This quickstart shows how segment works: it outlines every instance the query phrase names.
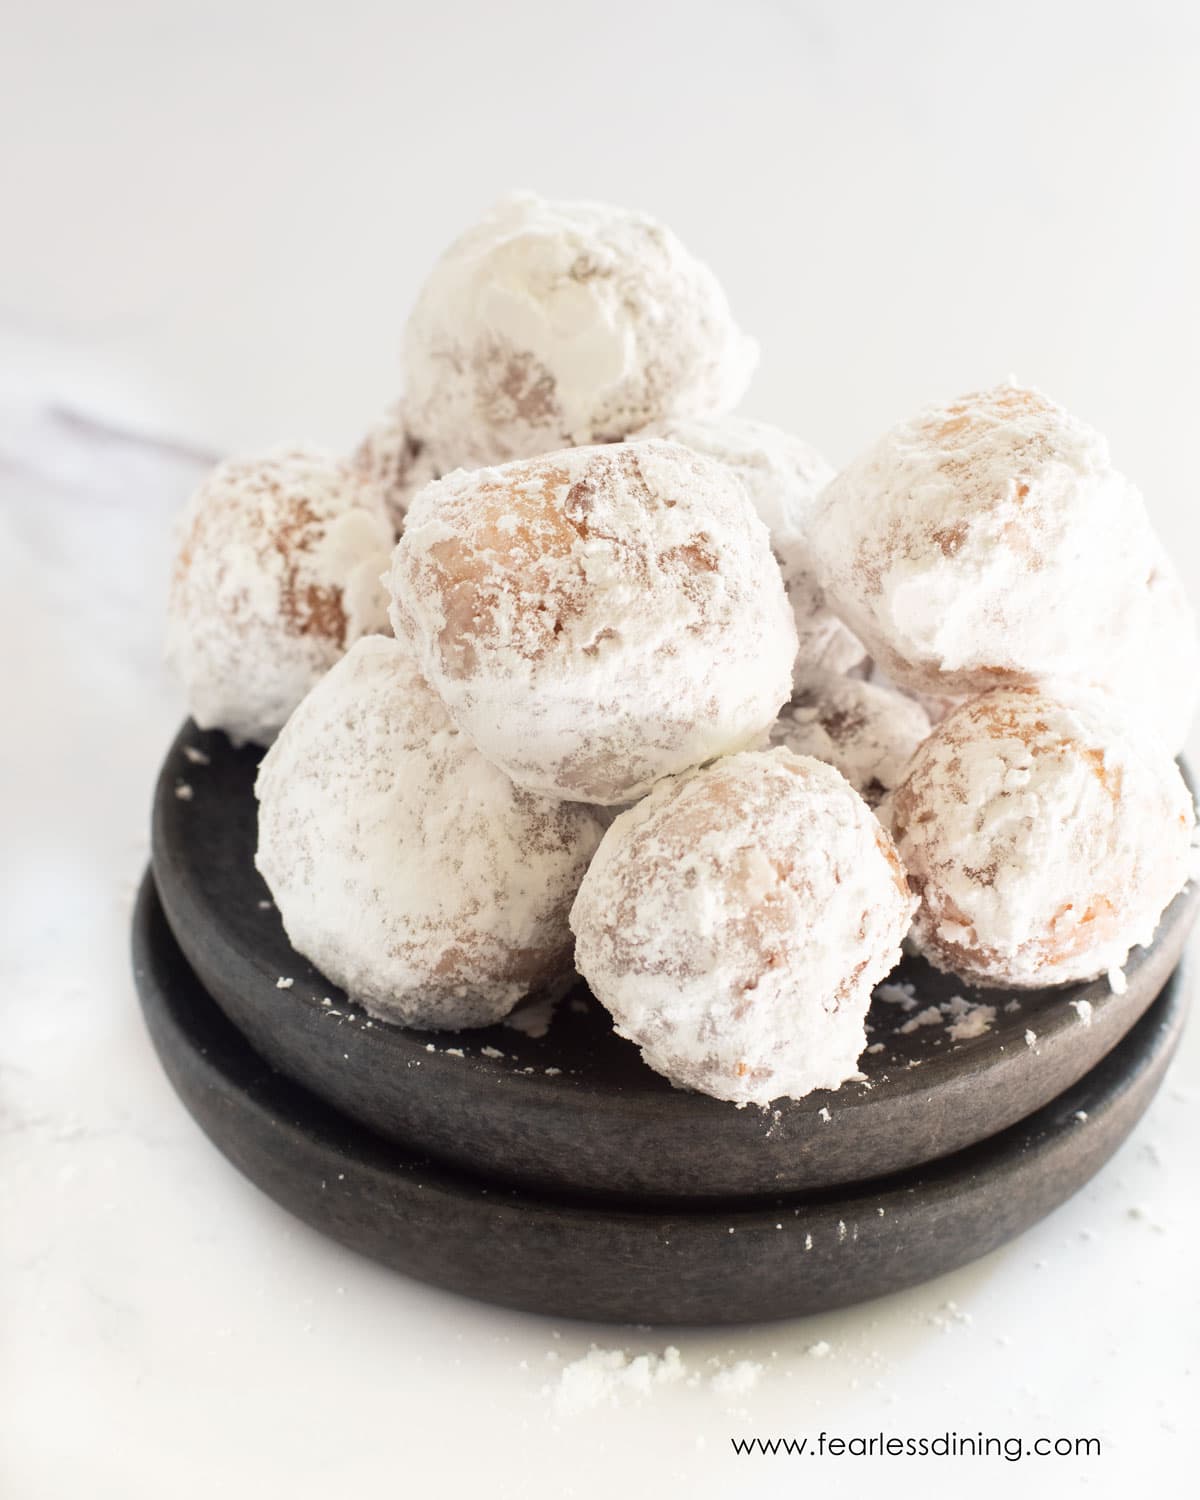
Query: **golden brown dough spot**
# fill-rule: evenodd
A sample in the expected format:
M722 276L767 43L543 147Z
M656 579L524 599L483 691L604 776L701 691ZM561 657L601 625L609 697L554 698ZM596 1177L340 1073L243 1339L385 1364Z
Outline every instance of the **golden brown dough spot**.
M929 424L927 428L931 441L941 447L953 449L974 441L989 426L1023 417L1047 418L1056 413L1055 405L1038 391L1013 385L1007 385L965 395L945 408L946 418Z

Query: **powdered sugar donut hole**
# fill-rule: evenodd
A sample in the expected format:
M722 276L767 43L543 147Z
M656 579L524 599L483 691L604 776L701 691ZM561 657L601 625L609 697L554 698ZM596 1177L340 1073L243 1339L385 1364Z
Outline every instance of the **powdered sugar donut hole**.
M1172 759L1130 738L1108 702L1033 686L996 689L952 711L918 750L904 780L882 807L920 904L912 932L917 948L937 966L976 984L1022 988L1081 982L1122 967L1132 945L1150 943L1162 912L1187 879L1193 810L1191 798Z
M395 540L380 491L343 461L313 448L283 447L258 457L223 462L195 492L184 513L169 599L166 655L186 689L189 711L200 728L225 730L234 740L269 744L305 693L362 634L387 629L387 597L380 580Z
M772 547L779 562L796 619L798 641L797 672L819 667L842 674L859 666L867 655L860 641L828 606L815 574L806 534L815 499L834 476L834 470L811 445L779 428L734 414L708 414L666 420L648 426L638 437L659 437L682 444L727 466L739 477L770 535Z
M1007 385L925 409L888 433L830 484L816 506L809 533L819 573L832 605L863 640L871 655L899 686L943 697L976 693L1001 683L1057 676L1089 683L1105 679L1113 646L1122 634L1113 609L1131 582L1143 582L1156 547L1139 492L1111 464L1107 444L1098 434L1035 390Z
M518 784L551 796L603 804L633 801L661 778L746 746L762 744L790 688L796 633L767 533L738 482L721 466L678 445L656 442L574 449L475 473L456 472L425 488L414 501L391 565L392 615L397 635L413 641L424 673L461 729Z
M873 986L895 966L914 904L890 838L847 782L832 767L781 749L737 754L663 784L611 825L588 871L571 912L578 967L614 1019L617 1032L640 1046L645 1062L675 1083L742 1105L836 1088L853 1074L865 1043L865 1020Z
M784 746L797 754L811 756L835 767L872 808L901 781L911 758L932 728L925 710L913 699L869 682L820 671L799 674L791 701L786 705L771 732L771 744Z
M412 497L424 484L437 477L424 446L414 437L409 426L406 403L399 401L392 404L362 438L350 461L366 481L381 492L396 534L402 529L404 516Z
M736 327L718 280L668 229L642 213L590 202L548 202L530 193L509 196L443 253L420 294L406 328L404 354L411 426L440 472L527 457L568 446L619 440L654 419L685 413L730 409L743 394L757 359L757 346Z
M259 804L258 869L266 880L292 946L379 1019L425 1029L475 1027L497 1022L527 993L558 987L573 973L568 910L603 830L588 808L537 798L515 787L451 724L436 696L421 678L409 652L388 637L361 639L304 700L262 762L256 788Z

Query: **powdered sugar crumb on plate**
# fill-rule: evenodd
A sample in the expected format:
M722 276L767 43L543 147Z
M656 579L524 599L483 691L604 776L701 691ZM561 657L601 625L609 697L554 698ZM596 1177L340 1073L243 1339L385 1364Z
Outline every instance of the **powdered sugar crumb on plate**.
M938 1006L934 1005L925 1008L905 1022L898 1029L899 1033L905 1035L911 1034L921 1027L937 1024L942 1020L942 1013Z
M878 985L874 993L876 998L890 1004L898 1005L906 1012L916 1009L915 986L909 982L889 982Z
M547 997L521 1006L502 1019L503 1025L535 1040L543 1038L549 1031L557 1001L555 997Z
M961 1015L950 1024L946 1029L951 1040L958 1041L973 1039L987 1034L996 1018L996 1007L985 1004L972 1005L968 1005Z

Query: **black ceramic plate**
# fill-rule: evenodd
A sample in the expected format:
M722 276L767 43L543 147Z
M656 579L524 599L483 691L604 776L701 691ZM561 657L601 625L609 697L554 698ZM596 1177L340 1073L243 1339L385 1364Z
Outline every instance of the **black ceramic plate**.
M252 787L259 753L186 724L167 758L156 793L152 867L170 927L203 985L263 1057L299 1083L382 1136L454 1165L531 1188L629 1198L731 1198L836 1186L903 1170L979 1142L1039 1109L1091 1069L1149 1007L1178 961L1198 906L1194 889L1183 893L1166 913L1153 947L1132 955L1124 995L1113 994L1107 981L1043 992L974 991L916 959L907 959L892 978L913 985L912 1009L877 998L870 1015L872 1051L861 1060L866 1080L762 1112L674 1089L642 1063L635 1047L613 1035L607 1014L582 985L556 1009L547 1035L536 1039L505 1026L455 1034L422 1033L373 1022L292 950L253 863L257 812ZM991 1028L975 1039L955 1040L947 1032L953 1016L913 1027L923 1011L956 995L996 1008Z
M1022 1232L1078 1190L1112 1154L1147 1106L1161 1079L1181 1030L1185 991L1177 976L1116 1049L1063 1096L999 1136L938 1163L862 1187L757 1203L692 1207L605 1205L594 1200L529 1194L446 1169L372 1135L267 1066L203 991L169 932L152 883L146 880L134 919L133 962L146 1021L166 1072L185 1104L220 1150L260 1189L323 1233L412 1276L488 1301L558 1316L641 1323L724 1323L788 1317L835 1308L918 1283L976 1258Z

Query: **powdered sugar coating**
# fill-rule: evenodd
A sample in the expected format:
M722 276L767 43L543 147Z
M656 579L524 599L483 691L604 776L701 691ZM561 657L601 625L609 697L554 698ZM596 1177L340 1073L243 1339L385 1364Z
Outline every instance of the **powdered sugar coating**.
M792 700L786 705L771 732L771 743L784 746L797 754L811 756L835 767L872 808L899 783L913 755L932 728L924 709L912 699L868 682L816 670L798 675Z
M399 400L390 405L363 437L353 455L352 462L357 472L382 493L395 532L402 530L404 517L413 495L425 484L437 476L426 449L412 433L409 422L406 402Z
M976 984L1037 987L1087 980L1123 965L1133 944L1149 944L1163 910L1186 881L1194 808L1180 773L1169 756L1129 737L1105 700L1080 697L1070 689L1032 686L996 689L955 709L920 747L905 779L881 808L921 902L911 935L931 962Z
M928 719L931 725L939 723L954 709L966 700L967 695L934 695L896 685L877 662L870 660L864 680L890 693L897 693L917 703Z
M1114 598L1105 640L1106 654L1101 669L1093 674L1094 684L1111 694L1125 712L1131 729L1174 754L1182 750L1195 718L1200 687L1200 652L1196 618L1174 565L1156 540L1146 571L1128 579L1126 588Z
M731 408L744 392L757 359L756 345L736 328L719 281L666 227L639 212L588 202L549 202L529 193L507 197L444 253L425 284L407 325L404 352L411 425L440 471L498 463L570 446L619 440L653 420L671 415Z
M1035 390L1007 385L925 409L893 429L829 485L815 508L810 534L823 584L832 602L890 677L903 687L941 696L975 693L1003 682L1055 677L1114 688L1114 659L1129 652L1148 658L1156 648L1153 640L1128 641L1127 625L1135 606L1122 602L1153 573L1157 549L1140 494L1112 465L1105 439Z
M862 644L828 606L816 577L807 538L809 519L818 495L834 476L834 470L810 444L776 427L734 414L709 414L665 420L652 424L636 437L657 437L680 443L725 465L739 477L769 533L795 615L798 636L797 673L815 667L841 673L857 667L866 657Z
M425 676L441 696L455 722L518 784L549 795L604 804L631 801L660 779L721 754L762 743L788 693L796 642L793 621L766 532L739 483L721 466L679 446L658 441L567 450L495 469L454 473L425 488L415 500L393 559L391 582L395 633L413 641Z
M379 581L394 539L381 494L344 462L315 448L281 447L258 457L232 460L218 466L192 497L183 515L169 601L166 655L186 689L189 710L200 728L222 728L235 740L269 744L305 693L360 635L387 629L386 595Z
M896 964L914 904L890 839L860 798L833 768L781 749L741 753L663 784L612 824L590 867L571 912L578 968L612 1016L618 1033L639 1045L645 1062L674 1082L741 1105L837 1087L853 1074L865 1043L865 1019L873 987Z
M387 637L360 640L302 702L263 761L258 775L259 837L257 860L293 946L379 1019L429 1029L482 1026L499 1020L528 992L561 983L571 972L570 904L603 830L587 808L540 799L516 788L454 728L406 649Z

